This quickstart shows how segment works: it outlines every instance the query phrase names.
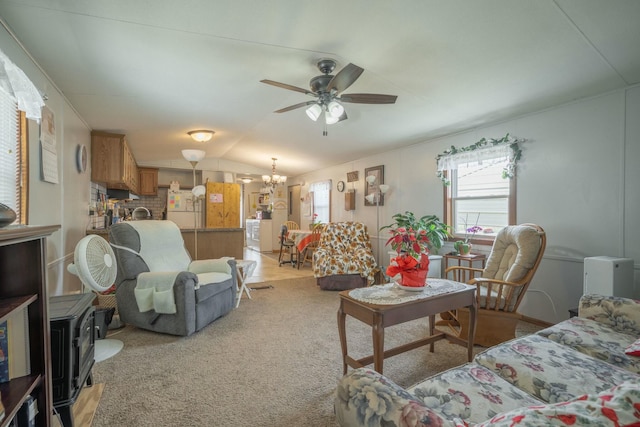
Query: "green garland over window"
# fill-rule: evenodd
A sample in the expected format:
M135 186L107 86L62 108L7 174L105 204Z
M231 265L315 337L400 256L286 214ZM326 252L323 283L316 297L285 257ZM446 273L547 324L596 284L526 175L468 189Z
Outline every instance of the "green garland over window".
M518 163L522 155L522 151L519 145L527 139L512 137L508 132L505 136L499 139L492 139L482 138L477 142L467 147L458 148L454 146L440 154L436 155L437 169L436 174L444 185L449 185L450 183L443 172L452 168L445 165L452 163L453 156L457 155L467 158L465 161L480 159L482 150L488 150L494 147L510 147L511 153L504 156L508 158L508 162L502 172L502 179L513 178ZM473 159L473 152L477 152L479 159ZM469 156L462 156L465 152Z

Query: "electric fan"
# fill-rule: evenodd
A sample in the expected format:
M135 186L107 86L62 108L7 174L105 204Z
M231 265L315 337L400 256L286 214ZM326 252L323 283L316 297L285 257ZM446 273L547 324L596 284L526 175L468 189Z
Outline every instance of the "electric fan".
M117 270L117 266L114 253L107 241L98 235L88 235L81 239L76 246L74 253L74 262L68 265L67 270L71 273L78 276L84 285L89 287L98 292L102 292L108 290L113 284L116 278ZM96 340L94 358L97 363L115 355L122 349L123 345L122 341L111 339Z

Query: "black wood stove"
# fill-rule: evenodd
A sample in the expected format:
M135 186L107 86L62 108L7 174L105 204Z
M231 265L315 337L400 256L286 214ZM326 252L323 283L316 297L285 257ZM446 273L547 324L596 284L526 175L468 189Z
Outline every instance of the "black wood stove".
M93 293L53 296L50 301L51 348L52 354L52 379L53 401L54 408L60 413L64 427L73 427L73 421L71 406L76 400L84 384L92 385L91 370L94 364L95 338L95 309L92 303L95 297Z

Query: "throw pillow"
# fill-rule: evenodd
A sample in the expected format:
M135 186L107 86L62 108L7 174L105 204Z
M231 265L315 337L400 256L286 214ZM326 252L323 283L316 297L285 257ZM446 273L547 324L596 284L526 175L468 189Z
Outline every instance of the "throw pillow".
M631 344L625 349L625 353L628 355L636 356L640 356L640 338L635 341L635 342Z
M565 426L569 425L580 426L597 426L601 427L616 426L640 426L640 379L634 379L595 395L583 395L568 401L555 404L526 407L496 415L490 420L476 425L475 427L511 427L515 425L530 426Z

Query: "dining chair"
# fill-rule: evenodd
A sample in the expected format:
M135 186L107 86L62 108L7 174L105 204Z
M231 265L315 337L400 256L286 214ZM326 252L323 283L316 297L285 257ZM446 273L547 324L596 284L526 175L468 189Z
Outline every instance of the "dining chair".
M287 230L299 230L300 228L298 224L294 221L287 221L283 224L287 227Z
M313 268L313 252L317 249L319 242L321 234L324 228L324 224L317 224L314 228L311 233L311 240L304 249L301 259L298 260L298 269L300 269L300 266L306 262L310 262Z
M290 263L294 268L297 263L298 259L297 249L296 251L295 242L287 237L288 231L289 230L286 223L281 226L281 230L279 238L280 242L280 249L278 262L280 267L283 264ZM287 261L284 255L289 254L289 260Z

